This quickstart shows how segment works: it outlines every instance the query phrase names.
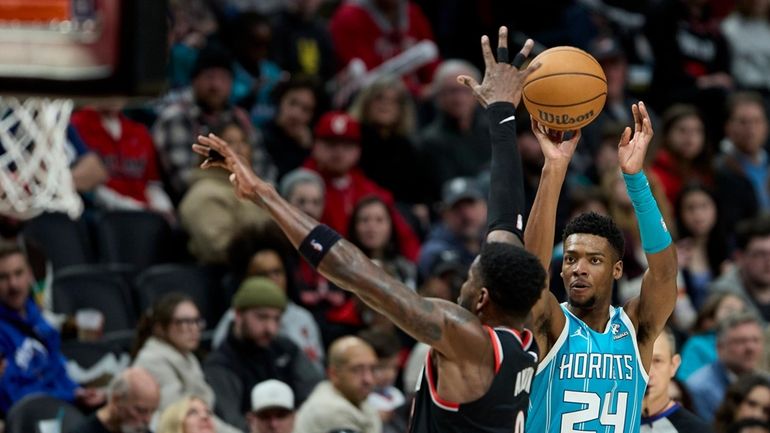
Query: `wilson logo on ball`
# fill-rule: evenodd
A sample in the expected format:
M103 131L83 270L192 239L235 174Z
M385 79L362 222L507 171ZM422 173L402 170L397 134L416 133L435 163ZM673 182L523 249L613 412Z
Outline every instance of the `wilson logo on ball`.
M540 63L541 67L529 75L525 81L522 91L522 99L530 115L545 127L558 131L576 130L584 127L599 117L606 101L607 89L606 77L600 64L589 54L575 47L562 46L548 49L533 59L532 63Z
M559 115L552 113L546 112L542 110L538 110L540 120L543 122L548 123L559 125L570 125L578 123L583 122L594 117L594 111L592 110L586 113L584 113L575 117L572 117L566 114Z

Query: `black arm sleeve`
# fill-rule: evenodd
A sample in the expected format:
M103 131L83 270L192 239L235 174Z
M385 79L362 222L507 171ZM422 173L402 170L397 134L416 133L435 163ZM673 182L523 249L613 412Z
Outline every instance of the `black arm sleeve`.
M487 113L490 123L491 146L492 150L490 191L488 203L488 231L501 230L512 232L523 241L523 216L525 212L525 200L521 157L517 145L515 111L513 104L506 102L497 102L488 106Z

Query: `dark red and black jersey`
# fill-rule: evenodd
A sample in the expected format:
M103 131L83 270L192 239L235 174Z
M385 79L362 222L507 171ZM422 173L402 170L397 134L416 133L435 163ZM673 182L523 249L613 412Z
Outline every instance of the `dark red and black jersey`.
M538 358L536 346L532 333L526 329L521 332L508 328L492 328L486 327L493 344L495 363L495 376L489 389L484 395L475 401L459 404L442 399L437 392L437 373L429 350L414 399L409 433L523 433L529 403L531 384L536 371Z

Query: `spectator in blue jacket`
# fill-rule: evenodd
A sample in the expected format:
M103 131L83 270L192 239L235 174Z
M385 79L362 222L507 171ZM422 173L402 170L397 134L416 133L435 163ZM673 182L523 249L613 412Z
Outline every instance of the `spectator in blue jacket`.
M5 366L0 382L0 411L6 413L12 405L27 395L34 393L43 393L70 402L75 402L88 407L96 407L104 402L104 394L100 391L82 388L68 377L65 367L65 360L60 351L60 336L43 317L39 308L29 295L33 280L29 264L23 251L15 244L0 244L0 355L4 362Z

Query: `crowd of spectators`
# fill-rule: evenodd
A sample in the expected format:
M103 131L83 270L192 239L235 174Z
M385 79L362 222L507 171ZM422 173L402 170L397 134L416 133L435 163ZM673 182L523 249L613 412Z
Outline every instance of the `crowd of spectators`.
M656 135L646 170L666 223L675 238L679 261L678 302L658 351L664 363L654 374L667 377L665 394L651 381L654 398L676 400L719 433L770 428L770 178L768 103L770 99L770 0L560 0L544 2L393 0L171 0L167 93L140 104L115 99L77 108L68 132L73 180L87 207L81 220L91 238L99 238L101 220L113 212L159 214L170 231L167 260L195 267L215 283L201 299L184 282L168 283L117 344L130 360L103 382L79 381L64 354L70 341L99 345L100 338L85 338L52 289L68 269L51 266L52 244L27 236L27 222L0 215L0 413L5 417L24 399L41 392L73 405L85 415L76 432L100 432L405 433L410 399L427 350L355 297L333 285L301 259L261 207L237 198L224 169L203 170L191 146L199 134L215 133L227 141L295 207L335 229L396 278L423 295L455 301L469 265L481 248L486 224L490 140L486 115L469 90L456 81L458 74L481 79L479 37L508 24L515 47L531 36L538 52L555 45L574 45L591 53L604 68L608 85L607 104L597 120L585 128L558 205L557 231L573 216L588 210L612 216L626 236L625 275L616 283L615 300L621 304L638 293L646 263L632 208L618 169L617 143L622 130L632 122L630 104L641 98L650 106ZM544 159L522 106L516 118L528 207L534 199ZM566 301L561 278L550 278L551 291ZM553 264L560 263L562 244L556 244ZM437 55L425 55L424 43L437 47Z

